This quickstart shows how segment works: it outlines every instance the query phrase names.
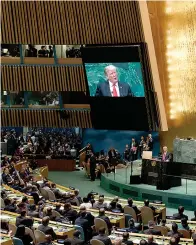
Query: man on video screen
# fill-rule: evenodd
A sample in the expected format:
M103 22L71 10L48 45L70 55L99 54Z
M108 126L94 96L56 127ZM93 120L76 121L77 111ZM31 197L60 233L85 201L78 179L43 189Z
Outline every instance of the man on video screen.
M114 65L110 65L105 67L104 72L107 79L108 80L104 82L100 82L97 86L95 96L102 96L117 97L134 96L129 85L130 84L124 83L126 82L121 82L118 80L118 76L116 67Z

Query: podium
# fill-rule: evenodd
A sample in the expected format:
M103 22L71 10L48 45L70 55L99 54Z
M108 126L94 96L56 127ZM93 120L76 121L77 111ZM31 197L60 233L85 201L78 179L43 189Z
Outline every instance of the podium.
M170 174L169 167L170 162L163 162L159 160L153 159L144 159L143 158L142 163L141 182L145 184L152 185L157 187L157 189L163 190L167 190L171 188L172 187L181 186L181 179L182 178L169 175Z

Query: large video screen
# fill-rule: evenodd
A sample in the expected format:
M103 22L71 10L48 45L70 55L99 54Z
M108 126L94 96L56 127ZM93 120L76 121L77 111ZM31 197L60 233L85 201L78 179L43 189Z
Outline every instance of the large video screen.
M146 130L151 130L153 123L156 122L156 115L151 114L151 110L156 113L156 108L154 111L154 98L150 95L152 94L151 81L152 75L147 71L146 54L146 44L139 43L141 44L115 45L87 45L81 48L82 59L85 72L85 78L87 86L87 96L89 96L91 111L91 118L94 129L104 129L137 130L141 131Z
M85 67L88 85L89 87L90 96L97 96L120 97L131 96L134 97L144 97L144 86L142 73L141 66L141 62L124 62L118 63L112 62L114 63L85 63Z

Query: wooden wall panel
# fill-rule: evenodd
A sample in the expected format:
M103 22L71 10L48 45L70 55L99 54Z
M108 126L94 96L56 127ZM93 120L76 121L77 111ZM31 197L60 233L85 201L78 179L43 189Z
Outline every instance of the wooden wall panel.
M81 66L49 66L43 67L45 66L2 66L1 80L2 82L2 90L13 91L19 91L17 90L24 91L85 91L87 90L85 82L83 67Z
M141 42L145 40L142 32L142 27L140 18L140 14L137 1L55 1L3 1L2 6L2 43L37 44L84 44L107 43L122 43Z
M71 111L66 111L67 118L65 119L61 119L59 110L30 110L20 109L16 110L12 109L2 109L1 112L1 125L4 126L12 126L19 127L23 126L32 127L72 127L91 128L92 126L90 115L90 110L84 111L75 110Z

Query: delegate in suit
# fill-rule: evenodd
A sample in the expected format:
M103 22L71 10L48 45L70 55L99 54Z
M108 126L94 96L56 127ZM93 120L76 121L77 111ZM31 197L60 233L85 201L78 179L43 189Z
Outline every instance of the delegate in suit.
M95 96L102 96L117 97L134 96L129 85L129 84L122 82L119 81L116 67L112 65L110 65L105 67L104 72L107 79L107 81L99 83L96 90Z

